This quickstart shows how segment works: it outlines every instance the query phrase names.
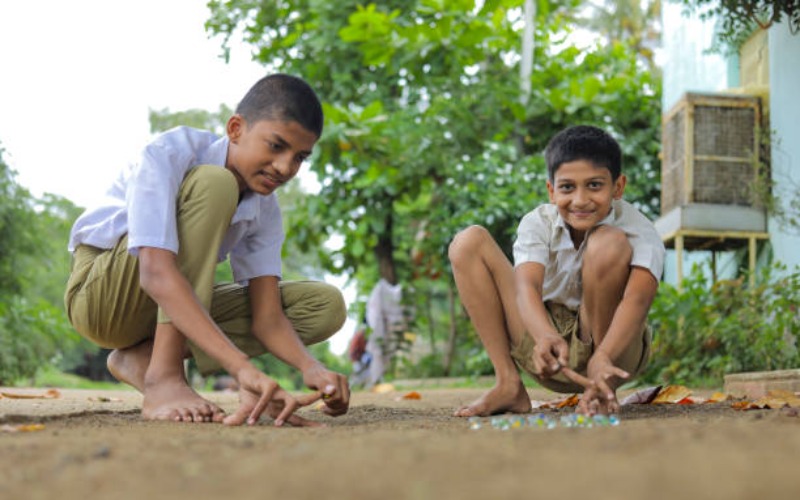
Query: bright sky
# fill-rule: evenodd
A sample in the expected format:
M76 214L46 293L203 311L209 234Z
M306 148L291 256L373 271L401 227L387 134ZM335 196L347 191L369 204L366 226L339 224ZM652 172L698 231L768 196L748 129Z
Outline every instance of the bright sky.
M18 174L17 181L38 197L45 192L58 194L86 207L99 197L116 174L150 138L148 115L150 109L176 111L194 108L216 110L222 102L233 108L250 86L267 71L251 60L249 46L234 47L229 65L221 59L221 39L209 39L203 26L209 16L205 0L140 0L125 2L102 0L1 0L0 11L0 144L5 150L2 157ZM332 350L341 354L354 327L350 322L332 340Z

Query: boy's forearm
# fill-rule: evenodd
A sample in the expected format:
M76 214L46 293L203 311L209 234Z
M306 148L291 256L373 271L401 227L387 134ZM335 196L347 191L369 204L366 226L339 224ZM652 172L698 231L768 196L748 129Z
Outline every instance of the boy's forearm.
M605 336L595 350L604 352L612 361L616 361L626 348L641 332L645 325L648 313L658 288L658 283L648 271L638 268L633 268L622 299L617 308Z
M558 335L551 322L542 297L542 284L544 272L543 265L532 266L528 265L515 270L517 305L524 328L535 340L544 336L552 334Z
M614 363L631 343L638 336L644 327L647 314L647 308L632 302L624 299L619 305L606 334L600 343L595 349L595 353L599 351L605 353Z
M270 353L285 363L301 371L320 365L319 361L314 358L306 348L295 331L290 321L281 313L270 320L269 326L260 322L253 322L253 333Z
M242 367L250 364L247 355L240 351L221 331L198 301L189 283L176 267L169 262L170 255L159 254L166 251L149 252L144 249L140 252L141 276L141 285L148 294L163 310L170 319L175 328L185 337L193 341L198 347L218 361L227 372L235 376Z

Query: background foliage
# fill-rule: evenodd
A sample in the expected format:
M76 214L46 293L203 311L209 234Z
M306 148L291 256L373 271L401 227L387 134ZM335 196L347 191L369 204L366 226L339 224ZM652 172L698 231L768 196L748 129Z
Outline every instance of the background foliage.
M800 272L790 272L779 263L764 268L758 273L755 286L748 286L746 276L733 280L725 280L709 285L707 274L701 266L695 266L680 289L663 282L650 314L654 333L653 356L643 380L658 383L680 383L695 386L720 386L726 373L797 368L800 364L798 345L800 338L800 317L797 312L800 301Z
M69 254L65 248L70 225L79 209L66 199L49 194L38 200L16 182L15 174L5 162L0 147L0 385L7 385L21 378L33 376L39 367L52 363L65 363L79 344L78 338L67 321L63 308L63 292L69 270Z
M523 18L522 0L454 1L429 0L364 3L352 0L285 0L267 3L248 0L210 1L209 31L223 37L223 48L241 35L268 69L301 75L313 85L324 101L326 129L311 167L323 186L318 194L306 197L288 219L288 237L310 252L320 250L320 261L328 272L352 276L363 299L379 277L405 285L407 303L417 312L413 328L422 342L410 366L419 374L464 373L472 367L485 372L485 362L467 362L476 351L476 339L457 302L446 256L447 247L455 232L470 224L485 225L509 255L517 223L524 214L545 200L545 170L541 153L550 137L569 124L590 123L606 128L621 141L630 182L626 197L652 216L658 211L658 162L660 115L660 82L640 55L642 35L636 27L580 51L569 36L578 18L587 15L577 1L537 1L531 96L523 100L519 75ZM332 250L324 245L335 235L339 242ZM639 18L646 18L634 1Z

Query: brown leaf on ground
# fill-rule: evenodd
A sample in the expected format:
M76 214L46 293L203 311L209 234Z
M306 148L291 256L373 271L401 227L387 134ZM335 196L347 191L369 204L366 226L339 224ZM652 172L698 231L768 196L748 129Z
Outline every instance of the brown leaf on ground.
M380 383L371 388L371 392L379 394L383 394L385 393L392 392L396 389L392 384L388 383Z
M773 390L768 391L767 395L754 403L762 408L779 409L787 406L789 407L800 408L800 399L791 392L783 390Z
M9 425L8 424L0 426L0 432L14 433L15 432L28 432L41 431L46 427L42 424L27 424Z
M580 398L578 394L574 394L557 402L554 402L555 408L559 409L567 407L573 407L578 405Z
M706 401L706 403L716 403L726 401L732 398L731 397L731 396L727 394L720 392L714 392Z
M60 398L61 394L58 390L54 389L50 389L42 394L37 394L17 393L4 391L0 393L3 396L10 399L53 399Z
M677 385L671 385L663 388L656 397L652 400L652 404L687 404L680 402L691 396L692 391L685 387Z
M421 394L415 391L411 391L402 396L402 399L409 400L420 400L422 399Z
M736 402L732 404L732 408L742 410L765 409L796 408L800 408L800 397L796 396L794 392L783 390L771 390L763 397L754 402L745 400Z

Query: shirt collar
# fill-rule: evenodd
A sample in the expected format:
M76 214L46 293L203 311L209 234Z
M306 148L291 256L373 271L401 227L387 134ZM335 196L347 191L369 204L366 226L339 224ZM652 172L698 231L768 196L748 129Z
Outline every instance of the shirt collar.
M556 219L555 224L556 232L557 250L560 250L574 247L568 227L558 211L556 209ZM598 223L595 227L602 225L611 225L616 216L616 208L618 204L618 200L613 200L611 206L609 213L605 218ZM586 239L584 239L585 244Z

